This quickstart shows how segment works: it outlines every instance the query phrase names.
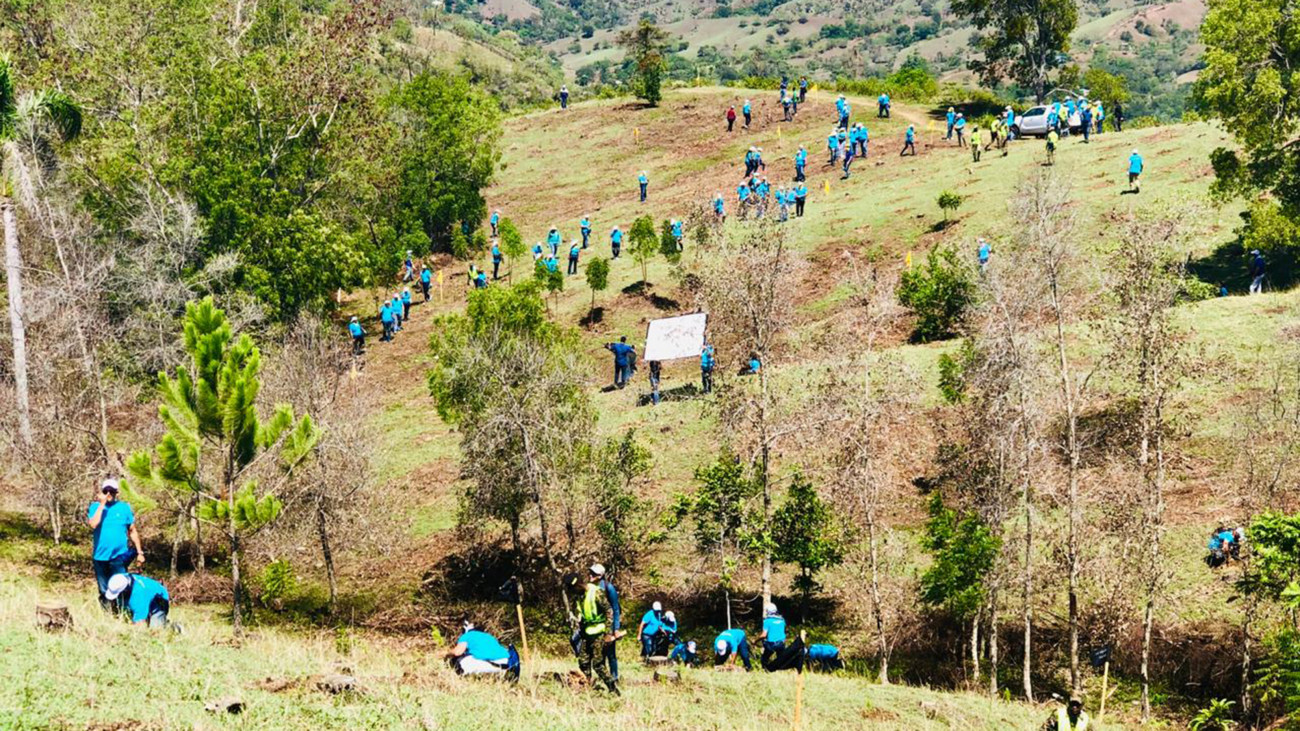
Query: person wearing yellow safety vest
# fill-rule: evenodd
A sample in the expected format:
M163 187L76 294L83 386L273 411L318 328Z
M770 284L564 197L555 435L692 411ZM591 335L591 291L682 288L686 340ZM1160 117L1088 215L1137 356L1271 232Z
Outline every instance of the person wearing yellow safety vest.
M575 572L564 576L564 585L571 590L581 590L575 602L579 629L575 648L578 658L579 668L590 683L594 671L612 694L620 695L617 685L606 666L605 644L612 641L613 611L600 584L600 577L592 572L585 586L581 586L579 577Z
M1072 697L1066 706L1058 708L1056 712L1042 727L1042 731L1087 731L1090 724L1089 716L1082 708L1082 701L1076 697Z

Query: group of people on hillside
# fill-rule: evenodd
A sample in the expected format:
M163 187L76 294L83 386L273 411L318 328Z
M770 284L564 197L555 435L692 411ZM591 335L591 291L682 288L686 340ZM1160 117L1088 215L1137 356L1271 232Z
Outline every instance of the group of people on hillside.
M92 562L101 606L114 614L128 618L132 624L153 627L169 627L178 634L182 626L169 620L170 599L166 586L147 576L129 571L134 562L144 563L144 553L131 504L120 499L120 481L110 478L102 481L94 499L89 502L86 520L92 532Z
M623 389L628 385L637 368L638 357L635 346L628 344L626 336L620 336L618 341L607 343L603 346L613 354L614 376L613 389ZM699 357L701 376L701 386L700 393L707 395L713 391L713 380L716 363L715 346L706 340L703 345ZM661 400L660 386L661 366L660 361L647 361L651 391L649 400L652 405L657 405ZM762 366L761 359L757 353L751 353L736 375L757 375Z
M570 641L581 671L589 682L599 679L611 693L618 695L619 674L616 647L617 641L626 635L621 624L622 608L618 592L602 564L593 564L588 570L585 583L577 572L568 574L563 579L564 588L573 593L574 609L571 620L576 629ZM774 604L769 603L765 609L759 640L763 643L762 666L769 671L801 668L806 665L827 671L843 668L843 662L838 649L832 645L821 644L804 647L802 640L787 648L786 623ZM672 611L665 611L658 600L642 615L637 631L642 658L660 657L682 665L697 666L701 663L697 642L680 637L677 619ZM739 628L730 628L719 633L713 642L714 666L721 666L741 662L747 670L752 670L751 652L745 631Z

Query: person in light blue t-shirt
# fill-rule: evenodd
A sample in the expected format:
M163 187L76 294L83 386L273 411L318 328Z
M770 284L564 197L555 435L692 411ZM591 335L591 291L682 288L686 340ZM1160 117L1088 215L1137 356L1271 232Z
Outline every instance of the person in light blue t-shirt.
M808 647L806 652L809 668L829 672L843 668L844 664L839 649L833 645L827 644L813 644Z
M97 498L88 504L86 521L93 532L92 559L101 606L106 609L115 609L112 599L105 596L109 581L113 576L126 573L128 566L138 557L143 564L144 556L139 535L135 525L135 517L130 504L118 499L120 484L117 479L106 479L101 483Z
M448 660L457 673L463 675L503 675L513 671L517 676L518 666L516 656L494 636L477 628L473 622L468 620L463 623L463 631L447 654Z
M729 662L734 662L735 658L739 657L747 671L752 670L750 655L750 648L744 631L738 628L734 628L720 633L715 640L714 644L715 658L715 666L720 666Z
M759 639L762 643L761 663L766 667L772 657L784 651L787 633L786 621L779 612L775 604L768 603L765 608L765 614Z
M132 623L137 625L146 623L150 628L172 626L175 631L180 632L180 626L169 621L168 617L170 608L169 595L165 587L161 583L140 574L122 573L114 576L109 580L104 597L125 609Z
M652 604L651 609L647 610L643 615L640 622L638 635L641 642L641 657L647 657L653 654L654 646L657 635L662 631L662 604L657 601Z
M365 344L365 333L356 316L352 316L348 326L349 332L352 338L353 344L353 356L359 356L364 352Z

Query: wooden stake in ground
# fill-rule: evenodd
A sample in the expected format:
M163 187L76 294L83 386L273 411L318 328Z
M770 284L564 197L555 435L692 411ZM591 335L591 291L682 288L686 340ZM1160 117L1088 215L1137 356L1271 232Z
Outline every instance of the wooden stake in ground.
M1105 707L1107 696L1108 677L1109 665L1109 660L1106 661L1103 666L1102 689L1101 694L1100 705L1097 717L1099 721L1104 715Z
M519 625L521 642L523 647L524 657L524 661L527 663L531 662L530 654L525 627L522 609L522 599L523 592L521 584L516 584L518 593L515 606Z
M795 701L793 719L793 731L799 731L801 724L801 719L804 683L804 666L806 661L806 657L801 659L797 668ZM801 646L806 644L806 632L801 630L799 638Z
M444 274L442 269L439 269L437 273L437 281L439 293L439 304L443 304L443 288Z

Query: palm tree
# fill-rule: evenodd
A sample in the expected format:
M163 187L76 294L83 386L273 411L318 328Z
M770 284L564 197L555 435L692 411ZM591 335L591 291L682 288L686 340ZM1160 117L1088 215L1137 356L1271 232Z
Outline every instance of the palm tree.
M7 58L0 58L0 214L3 218L5 258L9 311L13 345L13 361L17 418L22 447L30 453L33 443L28 386L28 370L22 278L23 270L16 216L16 203L20 202L32 209L37 203L33 175L40 173L28 161L45 168L52 160L53 142L56 136L66 142L79 136L82 124L81 108L63 92L52 89L29 91L20 98L16 93L12 66ZM51 517L57 521L57 506L51 506Z

